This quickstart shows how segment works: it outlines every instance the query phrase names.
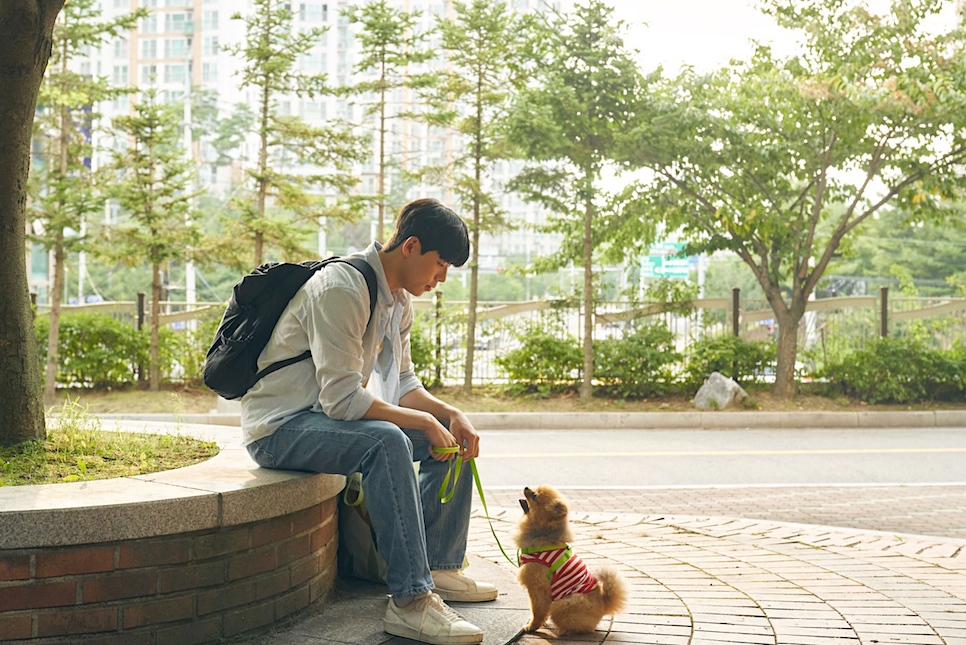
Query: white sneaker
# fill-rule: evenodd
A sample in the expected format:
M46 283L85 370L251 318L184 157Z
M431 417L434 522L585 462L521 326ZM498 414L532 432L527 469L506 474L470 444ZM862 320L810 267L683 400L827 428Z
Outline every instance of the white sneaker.
M490 584L477 581L467 576L460 570L442 570L431 572L435 587L434 591L444 600L462 602L478 602L494 600L499 595L496 587Z
M483 631L467 621L455 611L446 605L438 595L430 592L424 596L418 597L405 607L399 608L391 597L384 619L384 629L387 633L435 645L469 645L483 642Z

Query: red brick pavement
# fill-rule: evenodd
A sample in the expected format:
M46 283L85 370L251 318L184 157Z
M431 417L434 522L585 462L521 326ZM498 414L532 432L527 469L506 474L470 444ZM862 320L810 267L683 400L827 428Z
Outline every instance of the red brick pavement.
M966 542L953 540L889 535L842 529L709 517L644 516L627 513L577 513L571 514L575 548L590 568L607 565L621 570L629 586L629 604L610 627L603 621L595 633L557 639L551 627L518 638L517 645L585 645L602 643L653 645L852 645L881 644L928 645L966 645ZM476 513L471 523L470 548L475 554L510 567L501 557L485 519ZM520 507L490 507L494 528L507 547Z

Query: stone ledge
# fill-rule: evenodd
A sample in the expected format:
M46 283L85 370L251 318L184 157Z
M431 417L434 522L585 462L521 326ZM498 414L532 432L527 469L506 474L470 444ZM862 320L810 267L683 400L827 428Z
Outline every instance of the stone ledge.
M172 432L224 443L220 454L209 460L186 468L120 479L0 488L0 549L15 549L86 544L144 538L228 527L296 512L335 497L344 486L344 476L267 470L257 466L236 442L238 433L224 427L189 425L142 424L118 420L118 429L129 432Z

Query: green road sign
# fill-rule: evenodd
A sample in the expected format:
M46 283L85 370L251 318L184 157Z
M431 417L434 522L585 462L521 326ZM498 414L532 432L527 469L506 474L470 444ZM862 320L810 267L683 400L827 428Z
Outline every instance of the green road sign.
M652 278L688 278L690 271L690 262L688 257L678 257L678 253L684 248L685 244L678 242L661 242L651 247L649 255L641 260L641 277L645 279Z

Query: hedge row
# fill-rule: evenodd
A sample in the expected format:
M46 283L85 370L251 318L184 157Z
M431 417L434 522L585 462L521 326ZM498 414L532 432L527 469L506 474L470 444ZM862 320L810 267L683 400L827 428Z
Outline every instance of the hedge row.
M61 316L59 330L57 383L65 387L104 389L129 385L136 382L139 364L148 373L150 362L150 330L147 326L138 332L130 322L120 321L107 314L78 313ZM202 319L194 331L178 332L165 327L160 329L160 368L163 379L200 384L205 355L214 335L219 318ZM41 315L35 319L35 329L40 351L41 366L46 362L49 327L49 316Z
M643 398L661 396L671 391L694 392L711 372L718 371L743 383L758 381L776 366L775 343L750 342L730 336L698 340L687 349L687 359L677 350L673 334L662 324L640 324L629 328L621 337L595 340L595 379L600 383L599 394L620 398ZM966 342L950 350L931 349L922 339L886 338L872 341L864 349L853 351L813 376L827 382L826 394L843 395L873 403L955 400L966 399ZM103 314L70 314L61 318L58 381L61 386L102 389L133 384L137 379L138 365L149 368L149 330L136 331L131 324ZM578 387L584 358L581 340L535 323L515 333L519 346L497 357L495 361L509 380L509 392L546 394ZM201 321L193 332L161 328L161 372L164 379L200 384L205 354L220 320L214 317ZM415 325L412 334L412 354L418 375L429 385L433 378L434 348L424 329ZM49 322L48 316L37 316L36 327L42 365L45 360Z
M601 383L598 393L619 398L646 398L664 395L672 390L696 390L710 372L717 371L743 382L756 381L770 367L774 367L776 357L775 344L749 342L737 337L720 337L699 341L690 348L690 358L684 367L684 357L675 347L674 336L663 324L645 324L630 328L622 337L594 340L594 378ZM556 334L539 325L533 325L516 334L520 346L495 359L510 381L510 392L544 394L576 388L581 378L583 363L583 346L581 340L572 336Z

